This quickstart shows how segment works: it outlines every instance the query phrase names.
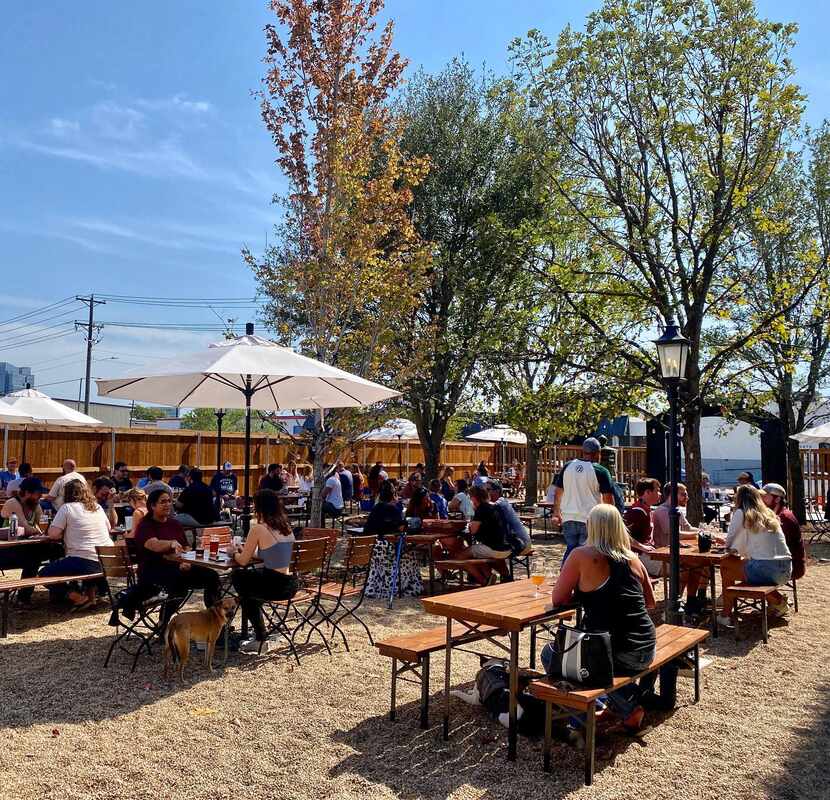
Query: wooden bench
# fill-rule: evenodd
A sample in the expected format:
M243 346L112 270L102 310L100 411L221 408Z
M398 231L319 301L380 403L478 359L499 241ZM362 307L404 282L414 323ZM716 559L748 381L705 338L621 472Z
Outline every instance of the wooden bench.
M763 639L764 643L768 643L768 622L767 618L768 598L771 594L781 591L782 587L774 585L764 586L754 586L741 583L737 583L724 590L723 596L725 605L731 605L732 609L731 617L734 628L736 641L739 637L739 619L747 611L760 612Z
M0 594L2 594L2 607L0 611L0 638L6 638L8 630L9 604L11 593L23 589L33 588L37 586L48 586L75 581L96 580L104 577L103 572L93 574L69 576L39 577L25 578L0 582Z
M446 624L434 628L395 637L375 643L380 655L392 658L391 702L389 718L393 722L396 717L396 697L397 683L398 679L421 685L420 716L420 728L428 728L428 718L430 659L431 654L446 649ZM461 644L479 641L498 631L497 627L481 626L475 633L469 632L465 635L463 625L453 629L453 637ZM414 674L415 678L400 677L408 673ZM400 667L397 662L403 662Z
M637 675L615 677L612 685L607 688L565 691L556 687L557 682L547 678L531 681L528 691L535 697L546 703L544 754L544 771L549 772L551 768L552 727L554 718L563 719L577 713L585 714L585 784L590 785L593 780L595 758L596 702L601 696L620 688L656 670L676 658L692 652L694 660L694 699L698 703L700 693L699 670L699 645L708 635L707 631L664 624L657 627L656 655L647 669ZM558 712L554 717L554 706Z

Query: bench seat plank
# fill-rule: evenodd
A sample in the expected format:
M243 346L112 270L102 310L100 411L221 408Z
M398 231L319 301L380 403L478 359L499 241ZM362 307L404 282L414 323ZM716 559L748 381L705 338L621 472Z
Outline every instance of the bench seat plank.
M384 656L396 658L403 661L419 662L422 656L443 650L446 645L446 624L437 627L391 638L376 643L379 653ZM471 642L476 636L461 625L453 626L452 633L454 637L469 634ZM499 629L491 626L482 626L477 633L479 638L499 632Z

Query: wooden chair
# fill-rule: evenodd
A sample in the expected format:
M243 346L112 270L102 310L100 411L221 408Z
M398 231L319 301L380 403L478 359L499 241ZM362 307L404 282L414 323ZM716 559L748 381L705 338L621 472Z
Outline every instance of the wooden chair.
M323 539L327 540L327 555L324 569L325 571L324 578L328 579L331 569L331 564L341 532L337 529L333 528L317 528L305 527L300 533L299 540L308 541L315 539Z
M360 624L367 634L370 644L374 645L374 640L368 627L356 612L363 602L374 547L377 541L375 536L349 537L344 562L344 567L341 582L325 582L321 588L321 600L334 600L334 606L327 610L321 602L319 609L326 623L339 633L348 653L349 645L346 636L340 625L345 617L350 616Z
M226 547L231 543L232 539L231 529L229 526L203 527L197 546L200 547L208 547L213 536L218 536L220 549Z
M174 603L176 611L184 603L184 599L158 595L136 605L135 615L132 619L124 614L119 592L114 588L120 585L129 590L136 586L136 570L130 558L127 548L122 545L96 547L96 550L103 574L108 583L108 595L112 611L110 622L115 626L115 637L108 651L104 664L106 668L116 647L133 657L131 672L135 670L139 656L145 651L151 656L151 644L156 638L161 639L164 629L164 620L172 614L170 605ZM136 650L130 647L137 643Z

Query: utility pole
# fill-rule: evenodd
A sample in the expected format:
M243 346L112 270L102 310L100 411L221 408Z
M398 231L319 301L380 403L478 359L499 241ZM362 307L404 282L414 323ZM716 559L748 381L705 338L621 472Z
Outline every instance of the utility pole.
M102 325L95 325L94 320L94 306L105 304L106 301L99 300L95 300L93 293L87 297L76 296L76 300L88 305L89 311L88 320L86 323L75 321L75 329L86 328L85 336L87 345L86 356L85 384L84 403L84 413L88 415L89 411L92 352L93 343L95 343L93 330L100 331Z

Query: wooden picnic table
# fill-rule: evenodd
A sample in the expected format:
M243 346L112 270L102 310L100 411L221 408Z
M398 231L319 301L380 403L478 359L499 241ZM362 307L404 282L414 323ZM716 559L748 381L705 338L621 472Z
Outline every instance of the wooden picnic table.
M712 605L710 625L713 637L718 637L716 598L716 571L719 567L722 559L728 555L725 549L718 547L716 551L700 552L696 544L682 539L680 553L680 566L686 568L707 569L709 576L709 586ZM649 551L646 555L656 560L671 564L671 554L669 546ZM664 596L668 598L667 586L668 576L663 574Z
M0 549L7 549L22 545L40 544L50 541L49 537L45 535L40 536L20 537L9 540L8 539L0 540Z
M535 625L572 617L574 610L555 610L551 604L552 583L548 582L539 587L537 598L534 585L528 580L520 580L459 592L455 592L422 599L422 604L428 613L446 618L446 627L443 733L445 741L449 736L449 713L451 656L453 647L464 642L471 635L480 636L483 627L492 626L495 630L483 637L509 654L510 698L509 704L508 759L515 760L517 749L517 710L520 633ZM509 648L496 638L509 636ZM460 623L460 627L453 628L453 622Z

